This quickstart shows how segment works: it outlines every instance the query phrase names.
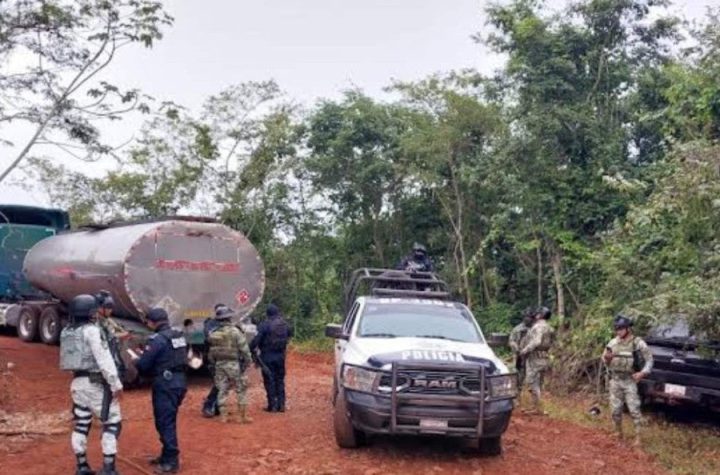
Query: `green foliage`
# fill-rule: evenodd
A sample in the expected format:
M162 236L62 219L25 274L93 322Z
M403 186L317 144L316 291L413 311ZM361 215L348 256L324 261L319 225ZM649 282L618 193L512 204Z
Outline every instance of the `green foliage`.
M483 40L508 60L493 79L471 71L438 74L415 82L395 83L388 89L393 100L381 101L354 90L301 112L286 100L275 82L252 82L231 86L208 99L198 115L169 103L143 127L141 135L111 173L95 178L72 173L47 161L33 161L33 168L57 205L69 208L77 220L100 219L192 212L213 215L246 234L261 252L267 270L266 300L280 304L301 340L318 338L325 323L343 318L343 284L354 267L394 265L416 240L426 244L442 276L471 307L485 332L506 331L523 308L543 304L553 307L563 344L555 356L570 384L593 363L610 334L610 317L617 311L627 311L647 323L681 314L689 318L694 328L712 337L718 335L720 267L719 217L718 91L718 15L710 15L707 26L692 33L697 45L679 55L668 47L680 39L681 24L664 14L662 0L587 0L573 3L557 15L546 15L541 1L517 0L489 6L487 13L494 32Z

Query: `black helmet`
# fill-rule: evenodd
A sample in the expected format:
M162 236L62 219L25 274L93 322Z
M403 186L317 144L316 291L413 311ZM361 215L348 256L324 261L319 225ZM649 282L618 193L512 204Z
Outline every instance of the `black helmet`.
M94 315L98 308L98 302L94 296L87 294L81 294L72 299L69 306L69 312L71 319L75 322L87 321Z
M548 320L551 318L552 314L551 310L548 307L542 306L538 308L537 308L535 312L536 317L538 315L543 319Z
M418 253L427 254L427 250L425 246L417 242L415 242L412 248L413 252Z
M106 290L101 290L95 297L97 301L99 307L112 310L114 306L114 301L110 293Z
M151 309L150 309L147 315L147 320L153 322L157 323L161 322L168 321L169 318L166 310L160 307L156 307Z
M614 319L613 326L615 330L626 328L631 328L633 325L633 320L626 316L622 314L617 314Z

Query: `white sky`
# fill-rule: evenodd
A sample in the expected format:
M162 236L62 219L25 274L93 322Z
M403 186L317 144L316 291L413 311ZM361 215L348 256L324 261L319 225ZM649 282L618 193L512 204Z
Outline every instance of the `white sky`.
M469 37L486 29L483 11L487 0L252 0L171 0L166 8L175 18L175 24L152 51L133 47L120 53L108 74L121 87L136 87L161 100L172 100L196 109L205 98L231 84L252 80L275 79L290 97L308 105L319 97L336 97L344 89L357 86L374 96L379 96L392 79L417 80L435 72L472 67L489 74L502 63ZM50 205L43 192L27 192L3 182L0 186L0 203ZM720 6L720 0L675 0L673 10L692 19L702 18L707 6ZM140 124L126 121L113 127L113 134L129 139ZM555 10L567 0L550 0L546 3ZM0 169L12 161L12 156L0 156Z

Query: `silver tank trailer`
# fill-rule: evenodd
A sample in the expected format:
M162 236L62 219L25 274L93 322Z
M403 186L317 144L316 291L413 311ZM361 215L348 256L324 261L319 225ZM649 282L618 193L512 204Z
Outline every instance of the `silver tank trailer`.
M73 232L50 237L37 243L27 254L24 263L24 272L30 283L67 303L76 295L85 293L94 294L103 289L111 292L116 304L115 315L141 320L151 307L162 307L167 310L173 326L181 326L186 319L197 321L212 315L215 303L223 303L234 309L240 318L249 314L262 298L265 281L263 264L257 251L243 234L221 224L174 220L118 226L104 229Z

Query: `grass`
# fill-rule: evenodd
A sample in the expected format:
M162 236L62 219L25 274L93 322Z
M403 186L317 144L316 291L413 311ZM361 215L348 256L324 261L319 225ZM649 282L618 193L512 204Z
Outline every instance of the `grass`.
M720 428L694 422L670 422L662 415L644 410L646 425L642 431L643 450L652 455L666 468L672 473L680 475L703 475L720 474ZM590 416L586 410L591 406L583 401L571 400L554 396L549 398L545 406L552 417L600 430L611 431L608 405L601 406L602 414L596 417ZM633 434L631 419L626 413L624 420L626 434ZM695 417L695 421L705 416L714 418L706 412L701 416Z
M332 351L334 347L334 339L322 337L320 338L315 338L303 340L292 341L291 345L292 349L301 353L315 353L319 352L323 353Z

